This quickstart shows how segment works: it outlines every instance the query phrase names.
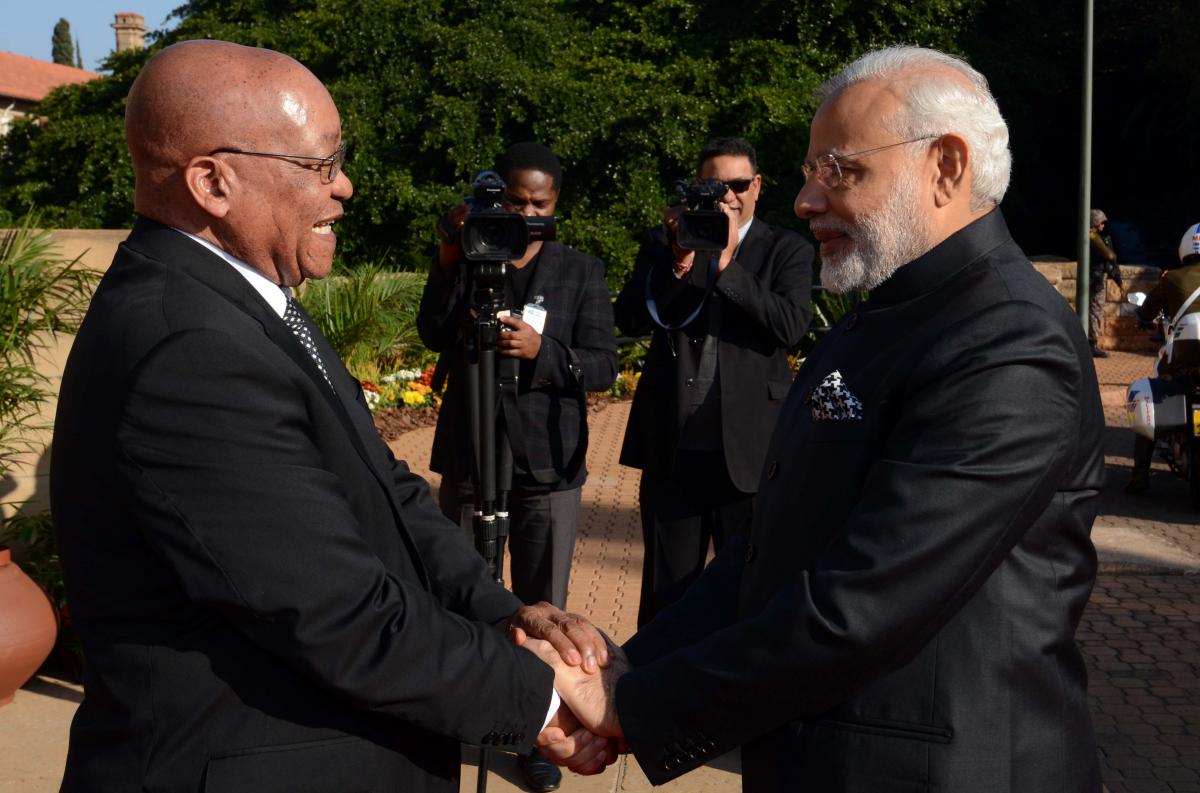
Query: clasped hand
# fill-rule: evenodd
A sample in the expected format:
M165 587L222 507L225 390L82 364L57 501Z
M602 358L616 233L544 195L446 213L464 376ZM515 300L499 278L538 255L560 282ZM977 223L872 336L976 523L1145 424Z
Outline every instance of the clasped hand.
M601 772L625 750L624 736L617 717L614 698L617 681L630 667L622 650L604 637L605 649L597 654L600 663L588 664L586 655L582 663L571 663L580 657L569 649L564 653L554 641L530 638L531 633L519 629L511 632L514 642L535 653L554 670L555 678L554 686L564 703L537 739L538 751L554 762L580 774L593 774Z

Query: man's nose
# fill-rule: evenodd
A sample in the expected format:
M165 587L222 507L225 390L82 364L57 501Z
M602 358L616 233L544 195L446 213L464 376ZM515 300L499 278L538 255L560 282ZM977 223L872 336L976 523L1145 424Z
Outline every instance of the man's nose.
M354 191L352 183L344 171L340 170L332 185L332 196L337 199L342 200L350 199Z
M827 211L828 207L825 193L821 186L814 180L808 180L797 194L794 203L794 212L798 218L805 220Z

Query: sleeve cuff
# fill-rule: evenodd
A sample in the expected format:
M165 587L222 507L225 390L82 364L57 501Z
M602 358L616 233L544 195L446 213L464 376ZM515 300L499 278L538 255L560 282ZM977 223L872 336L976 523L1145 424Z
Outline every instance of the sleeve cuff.
M550 702L548 711L545 718L541 729L544 731L561 706L562 702L561 698L557 690L552 689L552 696Z

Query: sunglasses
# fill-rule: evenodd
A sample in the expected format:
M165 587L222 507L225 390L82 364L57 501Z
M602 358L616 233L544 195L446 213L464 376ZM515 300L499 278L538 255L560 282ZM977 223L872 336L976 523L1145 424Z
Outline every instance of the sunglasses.
M737 194L741 194L747 191L754 182L754 177L748 178L729 180L725 181L725 185L732 191Z

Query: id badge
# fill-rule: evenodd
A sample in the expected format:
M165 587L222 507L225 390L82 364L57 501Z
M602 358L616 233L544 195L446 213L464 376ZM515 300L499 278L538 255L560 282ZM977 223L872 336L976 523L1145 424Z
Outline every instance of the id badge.
M524 307L521 314L522 320L532 327L539 335L543 334L547 316L547 311L544 306L539 303L527 303Z

